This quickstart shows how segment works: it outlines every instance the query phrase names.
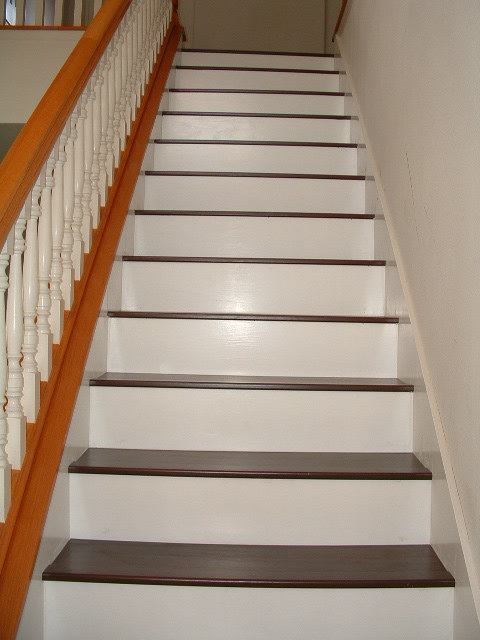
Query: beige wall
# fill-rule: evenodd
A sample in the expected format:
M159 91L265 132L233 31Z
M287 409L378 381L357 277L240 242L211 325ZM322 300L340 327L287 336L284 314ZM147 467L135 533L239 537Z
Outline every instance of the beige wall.
M83 31L13 30L0 30L0 85L1 89L0 98L0 123L15 123L26 122L43 94L58 72L79 39L83 35Z
M197 48L230 49L323 53L325 9L324 0L240 0L179 0L180 16L188 37L186 46Z
M396 258L403 282L435 423L435 427L477 609L480 604L480 385L480 279L480 179L480 13L478 0L464 0L460 3L449 0L363 0L351 3L340 41L374 160L377 183L382 194ZM417 446L421 449L429 438L420 431L416 435ZM437 522L437 534L443 525Z

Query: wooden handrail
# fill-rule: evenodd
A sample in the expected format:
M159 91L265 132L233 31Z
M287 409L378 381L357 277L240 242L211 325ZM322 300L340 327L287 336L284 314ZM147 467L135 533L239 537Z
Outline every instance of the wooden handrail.
M335 27L332 37L332 42L336 41L335 40L336 35L340 28L345 11L348 1L349 0L342 0L342 4L337 21Z
M18 476L10 510L0 536L0 639L14 640L40 542L50 499L61 458L68 429L94 329L125 218L154 120L182 33L177 14L175 12L167 33L119 165L103 211L98 229L94 231L92 248L86 259L82 278L77 284L74 304L67 318L61 342L55 354L51 376L46 386L37 420L30 438L24 462ZM129 1L110 0L122 11ZM76 86L81 86L81 80L76 78Z
M81 94L91 74L132 0L105 0L101 8L90 24L12 145L0 166L0 249L4 243L20 211L23 204L64 125Z

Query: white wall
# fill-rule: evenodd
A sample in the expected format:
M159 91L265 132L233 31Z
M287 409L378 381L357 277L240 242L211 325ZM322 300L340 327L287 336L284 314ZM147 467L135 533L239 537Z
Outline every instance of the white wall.
M186 47L195 48L255 50L323 53L325 9L324 0L179 0L180 19L187 33Z
M381 193L401 278L403 282L434 420L435 428L477 609L480 604L480 333L479 329L480 217L478 213L480 186L478 171L480 156L480 12L477 0L455 3L450 0L363 0L351 3L339 41L349 71L373 158L376 178ZM428 430L420 427L415 436L416 447L421 452L433 447ZM448 546L448 526L440 519L434 526L433 541ZM461 617L457 616L457 638L477 637L466 634Z
M0 33L0 84L2 88L0 96L0 123L25 123L41 98L80 38L83 34L83 30L18 30L2 29Z

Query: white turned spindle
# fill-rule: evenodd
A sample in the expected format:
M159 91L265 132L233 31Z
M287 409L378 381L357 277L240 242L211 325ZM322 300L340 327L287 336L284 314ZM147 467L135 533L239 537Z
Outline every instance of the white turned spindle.
M118 167L120 162L121 144L121 134L120 129L121 125L120 108L121 84L121 65L120 38L118 29L113 40L114 62L114 83L115 103L113 117L113 151L115 163L115 166Z
M46 178L40 201L41 211L38 227L39 263L38 277L39 281L39 291L37 309L37 321L38 339L37 362L41 380L48 380L52 364L52 352L53 338L49 321L51 302L50 289L49 285L52 259L52 190L54 183L53 173L58 155L58 140L46 163Z
M100 187L100 162L99 158L101 137L101 86L103 82L103 57L99 62L93 76L92 85L94 90L93 113L93 153L91 171L91 203L92 225L95 230L97 228L100 220L100 208L101 204Z
M15 25L18 26L22 26L24 25L25 15L25 0L16 0L15 10L16 14L16 20Z
M72 255L74 240L72 227L74 206L75 179L74 156L74 143L76 135L76 130L73 117L71 117L66 126L67 140L65 148L65 161L63 174L64 182L64 229L61 253L62 265L62 280L61 284L62 296L64 300L65 309L70 310L73 303L74 287L74 271L72 259Z
M91 170L93 158L93 103L94 95L92 83L89 81L85 90L82 102L85 108L84 133L84 175L82 195L82 211L83 215L82 228L82 235L84 242L84 252L89 253L91 249L92 235L92 224L91 201L92 193L91 174Z
M121 116L125 124L125 137L122 141L122 148L124 148L126 141L126 137L130 132L130 126L131 122L130 113L130 104L127 98L128 74L128 28L129 20L127 14L122 22L121 33L121 52L122 60L121 65L122 79L122 83L120 106Z
M115 106L115 57L113 47L113 43L111 43L108 48L109 61L108 70L108 116L107 135L106 139L107 145L107 156L106 160L108 177L108 186L111 186L113 182L114 170L116 166L113 146L114 142L114 133L113 122Z
M6 328L5 307L5 295L8 285L8 279L6 272L9 262L9 255L11 251L8 245L11 244L7 241L0 254L0 520L4 521L10 505L11 493L11 468L6 451L8 432L7 422L4 407L7 378Z
M26 419L21 402L24 384L22 368L20 364L22 356L22 345L24 333L23 310L23 285L22 258L25 248L24 234L27 222L30 217L31 201L27 200L17 221L14 228L14 244L13 253L10 260L9 285L7 300L7 340L8 378L6 395L8 400L6 410L8 429L8 437L6 449L9 461L13 468L20 469L24 458L26 446Z
M107 50L103 56L99 67L99 71L102 75L101 88L101 102L100 106L101 118L100 128L101 132L99 151L99 182L100 200L101 206L105 206L108 190L107 152L108 105L108 66L109 64Z
M34 0L34 25L39 26L43 26L44 22L44 0Z
M74 26L81 26L82 24L82 16L83 4L82 0L73 0L74 2L74 20L73 22Z
M76 136L74 144L74 205L72 225L72 229L74 241L72 255L72 259L74 267L75 279L79 280L83 271L84 249L84 243L82 233L83 216L82 205L83 184L85 175L84 168L84 121L86 115L82 97L80 99L72 116L72 126L75 121Z
M40 392L40 375L37 364L36 357L38 345L38 334L35 320L38 300L38 234L37 227L40 214L40 206L39 202L45 179L45 169L42 170L32 191L30 219L27 221L26 244L24 255L23 273L24 323L23 358L22 365L24 381L22 404L28 422L35 422L39 408Z
M52 192L52 255L50 283L51 306L49 319L54 343L59 344L63 332L64 312L65 308L61 286L63 277L63 267L61 253L63 244L64 226L64 165L66 161L65 149L67 141L68 125L62 132L59 139L58 158L55 165L54 176L54 186Z
M138 103L137 94L137 80L138 70L137 66L138 54L138 3L134 0L133 7L134 8L132 26L131 25L132 41L132 60L131 83L131 97L130 95L132 110L132 120L135 120Z
M134 91L132 91L133 79L133 27L134 17L131 12L129 16L127 35L127 67L128 71L126 89L126 99L129 111L128 126L128 132L130 132L131 124L135 118L135 105L132 101L132 93L134 96ZM132 9L133 12L133 5L131 5Z

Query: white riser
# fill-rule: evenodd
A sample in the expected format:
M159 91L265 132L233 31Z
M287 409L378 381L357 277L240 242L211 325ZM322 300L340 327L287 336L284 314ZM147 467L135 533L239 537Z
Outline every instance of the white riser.
M266 68L270 67L274 68L293 69L334 70L334 58L330 57L306 56L258 54L246 53L228 53L194 52L182 51L180 59L180 65L215 66L246 67Z
M121 372L183 373L198 374L363 377L396 377L397 324L286 322L215 320L109 318L107 370Z
M122 306L123 310L133 310L191 312L218 312L331 315L380 315L384 313L384 267L336 265L242 264L203 263L181 263L125 262L123 266L123 287Z
M453 588L391 589L281 589L206 587L186 587L58 582L48 582L44 584L48 614L46 620L46 639L51 640L102 640L108 638L123 640L183 640L294 640L428 640L452 640Z
M423 480L388 481L384 480L307 480L134 476L130 475L70 474L71 538L206 543L329 545L370 544L420 544L430 542L430 504L431 482Z
M330 147L275 146L211 144L155 144L154 149L154 170L189 171L226 171L302 173L357 175L357 149Z
M252 257L263 258L316 258L320 256L331 259L373 259L373 220L255 217L137 215L135 219L135 255Z
M138 215L135 219L135 255L252 257L263 258L315 258L319 256L331 259L369 259L373 257L373 220L288 218L263 217Z
M215 177L167 176L147 176L145 178L145 209L193 210L207 210L282 211L323 212L363 213L365 208L365 182L361 180L276 178Z
M259 71L246 71L186 69L176 69L175 88L251 89L270 90L302 90L339 92L339 74L320 74L310 73Z
M345 115L345 100L343 96L279 94L214 93L174 93L169 93L169 109L182 111L231 112L315 114L328 115Z
M199 115L164 115L162 119L157 119L151 136L155 138L195 140L196 139L217 140L260 140L343 143L349 143L351 120L345 120L304 118L283 118L244 116Z
M412 394L390 392L326 391L318 392L221 389L139 388L90 387L90 446L111 448L194 449L206 450L383 452L406 452L412 450Z

